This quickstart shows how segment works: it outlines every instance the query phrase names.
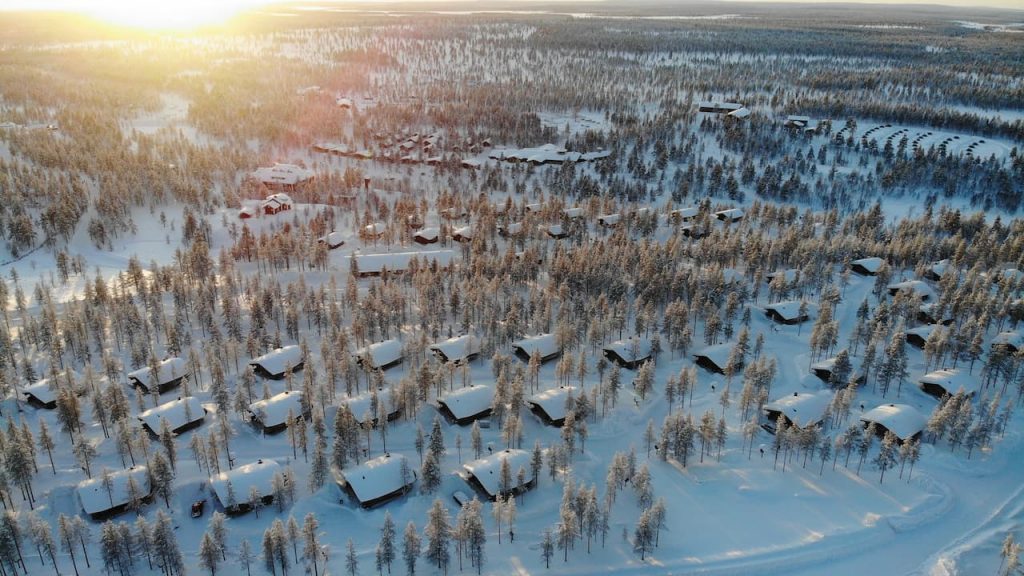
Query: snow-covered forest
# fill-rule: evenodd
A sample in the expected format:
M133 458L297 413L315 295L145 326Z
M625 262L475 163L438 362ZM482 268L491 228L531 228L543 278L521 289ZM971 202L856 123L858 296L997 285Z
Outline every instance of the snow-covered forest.
M138 33L56 14L1 13L0 35L0 574L564 574L822 574L1019 574L1024 522L1024 206L1024 35L1013 11L710 4L628 8L586 4L571 9L478 12L443 7L359 11L287 6L240 15L228 25L180 35Z

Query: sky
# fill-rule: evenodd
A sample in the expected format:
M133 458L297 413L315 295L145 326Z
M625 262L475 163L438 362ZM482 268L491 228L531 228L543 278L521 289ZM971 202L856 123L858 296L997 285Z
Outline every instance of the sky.
M274 3L269 0L0 0L0 9L13 10L57 10L84 13L112 23L150 27L170 27L194 24L214 23L227 19L241 10ZM938 4L973 7L990 7L1024 9L1024 0L865 0L867 4ZM505 6L517 3L529 4L533 7L546 0L494 0ZM345 0L302 0L306 4L346 4ZM486 0L446 0L464 3L475 2L483 7L493 3ZM389 3L389 0L363 0L358 3ZM781 0L738 0L736 1L777 2ZM828 3L847 2L851 0L821 0ZM400 0L404 2L414 2L423 0ZM554 0L560 3L575 0ZM677 0L672 4L686 3ZM609 4L621 2L610 0Z

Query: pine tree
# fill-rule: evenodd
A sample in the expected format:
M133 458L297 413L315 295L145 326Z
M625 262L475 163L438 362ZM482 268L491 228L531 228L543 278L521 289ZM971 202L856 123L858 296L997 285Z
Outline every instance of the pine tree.
M446 574L450 559L449 552L451 533L450 518L447 509L439 499L435 499L431 508L428 512L428 519L424 530L424 534L427 540L427 545L424 553L427 559L436 564L439 570Z
M552 537L552 533L550 529L546 529L543 534L541 549L542 557L545 562L546 569L550 569L550 562L554 554L555 545Z
M644 509L639 518L634 533L634 547L641 552L641 561L644 561L647 553L651 552L653 548L655 530L652 525L651 513L650 509Z
M152 533L152 543L155 557L166 576L172 576L184 573L184 561L177 542L170 517L158 509Z
M239 545L238 554L238 562L244 566L246 570L247 576L251 576L251 564L256 560L251 545L247 539L242 539Z
M384 523L381 532L381 536L377 547L380 560L383 565L386 566L389 574L391 573L391 566L396 556L395 547L395 539L396 535L394 522L389 511L385 512Z
M417 528L413 522L409 521L404 531L403 540L403 558L406 568L407 574L411 576L415 574L416 563L421 551L421 540Z
M174 435L170 428L168 421L164 418L161 418L160 434L159 435L160 441L164 448L166 453L167 459L172 471L176 471L176 449L174 441Z
M218 547L211 536L209 532L205 532L201 540L198 553L200 566L210 572L211 576L215 576L217 568L221 561L221 555Z
M434 493L441 484L441 470L433 451L428 451L422 465L420 476L420 482L423 493L428 494Z
M164 499L166 507L170 509L169 499L174 491L174 481L175 475L172 467L165 456L161 452L157 452L154 456L151 462L151 481L154 491Z
M358 573L358 558L354 544L351 538L347 539L346 552L346 571L349 576L356 576Z
M40 418L39 423L38 442L40 447L46 451L50 462L54 476L56 473L52 452L55 447L55 443L50 435L46 421Z

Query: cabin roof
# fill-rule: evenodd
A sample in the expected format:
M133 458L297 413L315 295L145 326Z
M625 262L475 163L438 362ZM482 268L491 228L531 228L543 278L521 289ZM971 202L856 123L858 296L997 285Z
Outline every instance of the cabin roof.
M490 497L496 496L500 491L501 483L501 467L502 461L507 460L511 471L512 481L516 483L516 477L520 467L529 470L530 460L530 455L528 451L517 449L506 449L483 458L463 464L465 471L477 479L480 485Z
M461 420L484 412L492 406L494 395L494 388L490 386L477 385L467 387L455 390L438 399L439 403L444 405L456 419Z
M867 423L874 422L883 426L902 440L908 439L924 430L927 420L917 409L905 404L884 404L862 414L860 420Z
M399 490L408 485L403 482L401 471L403 462L406 462L407 468L410 472L408 480L411 485L412 479L411 469L408 465L406 457L401 454L387 454L368 460L357 466L340 470L340 473L359 501L363 503L375 500Z

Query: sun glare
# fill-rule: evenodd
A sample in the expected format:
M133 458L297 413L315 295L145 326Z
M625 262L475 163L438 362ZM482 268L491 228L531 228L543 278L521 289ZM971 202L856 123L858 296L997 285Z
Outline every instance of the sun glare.
M252 7L260 3L258 0L156 0L92 0L80 3L80 11L104 21L114 24L152 30L183 30L225 21L245 8Z

